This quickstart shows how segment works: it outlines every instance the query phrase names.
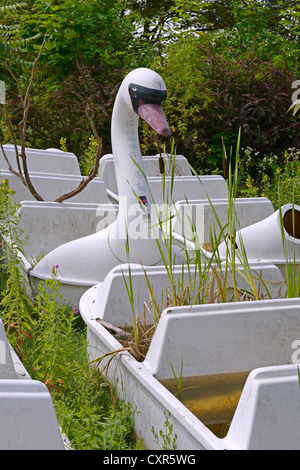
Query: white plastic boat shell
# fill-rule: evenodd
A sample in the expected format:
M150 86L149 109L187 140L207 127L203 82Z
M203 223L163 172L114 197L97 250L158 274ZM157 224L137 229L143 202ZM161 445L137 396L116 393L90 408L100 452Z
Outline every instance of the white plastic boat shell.
M77 175L56 174L35 172L31 172L30 175L32 183L37 191L45 201L53 201L60 196L76 188L85 177ZM99 203L109 203L109 201L104 183L101 179L97 177L93 180L78 194L68 200L74 202ZM35 199L30 192L17 176L13 174L8 170L0 169L0 175L1 179L7 179L11 188L16 191L11 200L18 202L30 200L35 200Z
M0 320L0 450L48 450L46 449L64 450L63 438L59 427L51 397L47 388L43 383L31 380L30 377L9 343L6 334L1 317Z
M17 377L13 362L10 345L9 344L6 335L2 320L0 319L0 379L16 379Z
M157 204L166 204L171 205L180 200L193 199L216 198L226 198L227 194L226 183L223 177L219 175L208 175L200 176L185 175L181 176L173 176L175 177L165 176L163 179L162 176L147 177L150 190L150 200ZM119 194L111 192L111 196L116 200L118 200Z
M22 237L24 245L24 253L28 260L33 257L44 255L67 242L94 233L103 229L116 218L118 207L111 204L92 204L65 202L59 203L29 201L23 201L20 210L21 215L19 227L24 230ZM95 279L87 279L87 283L83 278L78 277L70 280L61 278L61 290L68 300L72 299L73 305L77 307L81 295L88 289L99 282ZM129 300L126 293L121 271L117 267L106 279L103 287L104 297L111 296L114 291L118 293L122 292L119 305ZM262 264L259 268L264 270L263 277L273 297L277 296L282 280L278 276L275 266L267 266ZM163 285L165 289L167 278L164 267L158 267L148 268L152 282L158 286L157 296L159 299L162 289L160 283L165 278ZM146 285L143 271L140 264L133 274L138 286L138 291L143 288L148 302L150 296L145 290ZM42 277L35 271L35 276L30 276L36 289ZM54 265L60 265L60 257L56 257ZM182 269L179 265L176 269L180 278ZM141 300L145 297L140 293L135 297ZM116 314L123 308L114 308ZM140 307L140 313L143 309L143 301ZM118 288L113 287L117 281ZM284 286L280 292L283 294ZM112 282L113 286L108 285Z
M289 365L258 369L254 370L249 376L239 402L227 436L226 441L233 449L250 450L299 450L299 420L300 414L298 365ZM247 428L244 423L248 423Z
M228 216L228 198L224 199L212 199L209 201L206 199L177 201L172 211L173 218L172 223L173 232L189 240L197 242L200 246L211 242L211 236L215 241L220 235L223 229L223 236L230 230L228 226L229 219ZM237 230L253 224L265 219L274 213L274 209L270 200L264 197L238 198L234 200L235 226Z
M223 177L219 175L189 176L174 176L174 178L166 175L164 185L161 176L148 178L150 190L156 204L168 203L171 204L181 200L188 200L210 198L210 199L227 198L227 192L226 183Z
M43 383L34 380L0 379L0 450L64 450L64 446L62 437L54 409L51 397L47 388Z
M242 229L237 232L235 241L239 250L243 244L248 259L256 259L267 260L279 266L282 270L283 275L285 276L285 266L286 262L300 264L300 207L296 205L286 204L281 209L284 231L281 230L281 218L279 210L278 210L268 217L256 223ZM219 247L219 253L222 258L226 258L227 242L222 242ZM293 213L294 215L295 232L293 232Z
M300 416L298 375L297 364L292 364L293 342L300 335L299 308L299 299L282 299L251 302L243 302L181 307L164 310L144 362L137 362L126 350L112 359L110 355L99 363L99 367L117 387L119 396L131 403L135 412L135 430L151 450L157 448L153 435L153 429L157 432L163 429L167 415L177 436L177 450L216 449L299 449L300 436L299 421ZM179 377L182 360L183 362L183 377L245 371L251 371L243 391L229 431L225 438L219 439L158 381L173 376L170 361ZM119 350L122 346L96 319L97 313L88 299L88 291L81 299L80 312L87 325L88 350L91 359L95 360L108 353ZM273 423L284 425L273 430Z
M153 296L156 301L158 308L162 309L168 303L167 296L171 296L170 285L170 278L164 266L144 267L140 265L133 265L129 266L125 264L113 268L108 274L103 282L95 285L89 291L89 301L92 305L91 310L95 309L97 313L97 318L122 328L126 325L133 325L133 318L138 313L141 319L145 320L148 325L153 323L152 299L146 281L146 274ZM260 294L261 298L275 298L285 295L286 288L280 270L274 265L270 263L257 262L250 265L251 274L255 280L256 287ZM199 272L193 272L193 267L183 267L179 265L173 267L173 279L178 296L182 289L189 285L191 297L194 289L196 294L199 289ZM236 265L236 282L240 290L246 292L252 292L243 266ZM233 285L231 273L228 269L227 278L228 299L232 297L234 291L229 287ZM134 301L134 313L132 309L127 289L131 282ZM216 267L221 279L226 270ZM203 302L207 303L210 297L208 294ZM208 274L208 278L213 273L211 269Z
M11 346L7 338L3 323L0 317L0 380L9 379L30 379L30 377L19 358L16 354L14 350Z
M255 368L287 364L292 363L293 347L294 340L300 336L300 299L274 299L258 301L250 301L175 307L164 310L153 337L144 363L158 379L174 378L170 365L171 361L177 377L179 377L181 365L183 359L183 376L187 377L238 372L249 372Z
M29 148L26 148L27 164L29 172L38 172L47 173L80 175L80 169L78 160L74 153L62 151L58 149L49 149L45 150ZM9 159L11 165L14 170L18 170L16 160L15 149L13 145L4 145L4 150L8 159ZM0 148L0 169L8 169L8 165ZM18 151L21 152L21 147L18 145Z
M114 163L113 158L113 154L106 154L101 157L99 168L99 175L103 180L106 186L106 188L113 192L113 193L118 194ZM147 177L160 176L159 161L159 154L154 156L143 156L143 161L145 169L145 173ZM174 171L174 175L179 176L192 174L190 166L186 158L182 155L176 155L175 160ZM165 155L167 156L163 156L165 164L164 172L166 176L170 174L169 164L170 160L169 156Z
M22 201L19 210L20 218L18 226L21 231L20 240L22 240L24 254L29 258L44 255L55 248L74 239L86 236L97 231L102 230L115 220L118 212L118 206L110 204L86 203L76 203L65 201L61 203L37 201Z

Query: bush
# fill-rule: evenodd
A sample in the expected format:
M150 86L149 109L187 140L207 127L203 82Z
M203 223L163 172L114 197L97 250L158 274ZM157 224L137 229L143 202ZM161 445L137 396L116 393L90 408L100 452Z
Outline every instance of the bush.
M291 68L283 53L280 61L276 53L276 66L271 57L267 61L258 55L253 43L253 50L238 54L222 54L220 47L209 42L209 36L197 38L170 46L164 66L159 69L167 84L169 97L166 103L166 113L170 124L174 132L177 153L185 155L196 169L202 171L222 170L221 136L225 141L226 147L234 146L238 130L241 126L242 132L242 145L251 147L261 157L267 153L282 153L286 148L299 146L300 132L300 123L288 111L291 103L292 83L297 77L297 65Z
M65 138L67 150L75 153L80 160L90 142L89 139L92 132L86 113L87 104L92 111L93 117L97 131L103 139L103 153L111 153L110 133L111 115L117 90L124 73L122 69L111 70L109 64L104 64L89 67L77 62L75 71L63 80L58 90L39 98L33 110L30 123L36 131L36 143L39 143L37 132L42 126L44 133L39 145L43 147L47 138L47 147L58 147L61 137ZM48 106L51 101L51 107Z
M242 159L240 171L239 194L240 197L267 197L273 204L275 210L281 206L288 203L294 203L300 206L300 151L294 148L290 148L284 152L279 158L277 155L268 155L256 162L257 155L250 148L246 148ZM276 162L280 161L280 165Z

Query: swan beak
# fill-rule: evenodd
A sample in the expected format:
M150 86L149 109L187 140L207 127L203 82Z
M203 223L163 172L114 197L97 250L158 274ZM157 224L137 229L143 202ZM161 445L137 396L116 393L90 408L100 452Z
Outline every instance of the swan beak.
M157 104L146 104L141 101L138 110L138 115L154 130L160 135L165 136L171 136L171 130L168 124L164 114L162 106Z

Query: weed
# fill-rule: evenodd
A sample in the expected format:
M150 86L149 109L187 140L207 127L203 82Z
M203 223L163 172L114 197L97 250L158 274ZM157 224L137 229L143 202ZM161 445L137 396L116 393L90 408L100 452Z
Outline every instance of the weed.
M22 253L20 240L21 232L18 227L18 221L19 217L17 213L18 205L12 201L14 192L9 186L8 179L3 179L0 189L0 218L2 239L1 246L2 250L0 267L3 289L0 303L2 320L10 337L11 343L21 360L23 355L23 345L25 338L31 336L32 322L31 315L32 303L27 294L29 287L20 253Z
M159 299L155 297L146 269L142 264L146 284L150 297L150 303L147 307L152 314L153 328L147 330L147 342L144 342L144 335L137 335L138 330L144 331L134 305L134 288L131 276L128 283L125 279L127 292L131 303L135 341L134 348L127 340L122 344L125 349L119 349L118 353L123 350L134 352L134 357L139 360L144 359L146 345L151 343L151 336L157 327L162 311L173 306L222 302L236 302L246 300L260 300L264 298L271 298L268 282L262 278L262 274L251 267L242 239L239 237L239 250L236 243L238 222L235 207L235 200L238 195L241 131L239 131L236 148L234 156L231 148L229 156L222 141L223 160L226 177L228 208L227 216L228 222L224 225L219 219L213 204L208 195L206 195L217 224L218 234L215 228L210 234L210 246L209 251L204 249L195 237L193 241L195 248L193 256L183 243L182 251L185 261L182 267L182 276L175 275L175 266L173 258L172 221L171 210L166 214L157 214L157 224L164 240L161 246L161 239L157 237L157 244L161 254L162 264L165 268L168 278L168 285L165 289L165 295L161 295L163 302L159 303ZM167 207L173 204L172 193L174 182L174 174L171 170L171 177L167 185L164 171L162 175L163 195L163 205ZM219 245L223 240L226 244L226 258L220 258L219 251ZM170 168L175 165L175 149L173 145L170 157ZM192 228L189 233L194 233L197 238L193 220L190 221ZM282 296L281 291L282 285L278 285L278 297ZM201 185L201 180L195 171L191 169ZM139 345L139 338L143 338L143 344ZM155 199L152 195L153 203L155 203ZM115 355L112 351L111 358ZM162 164L162 168L167 166Z
M89 138L89 144L87 148L84 153L83 157L80 160L81 175L89 175L94 165L97 151L97 141L93 134Z
M19 237L17 205L12 203L13 191L9 188L8 181L3 181L0 190L0 227L2 238L2 257L0 267L1 303L1 318L5 326L8 339L14 348L32 379L44 382L50 391L60 426L71 442L71 447L78 450L91 449L114 449L127 450L139 446L133 434L133 413L130 406L119 400L112 385L101 375L100 371L90 366L87 357L86 328L77 310L70 307L62 301L59 282L56 277L58 266L53 267L51 279L39 284L38 290L33 300L28 297L28 281L20 253L22 253L22 244Z
M160 429L158 433L155 430L153 426L152 429L152 433L154 437L154 441L158 446L161 450L175 450L176 448L177 434L173 432L173 425L170 421L170 413L168 412L164 412L165 420L163 429Z

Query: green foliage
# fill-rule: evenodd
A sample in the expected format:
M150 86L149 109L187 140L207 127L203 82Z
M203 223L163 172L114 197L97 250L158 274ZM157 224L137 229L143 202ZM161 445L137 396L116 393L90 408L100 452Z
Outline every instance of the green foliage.
M81 172L82 175L88 175L92 169L94 165L95 158L97 150L97 143L96 139L92 134L89 138L89 144L87 148L84 152L83 156L80 160L80 164Z
M218 35L221 45L223 54L229 54L234 57L253 53L263 61L268 61L270 55L276 67L283 62L282 55L283 53L292 67L299 59L299 48L298 35L294 31L292 25L293 21L297 21L295 13L299 9L297 1L290 2L290 8L294 8L294 16L287 10L281 2L275 2L272 0L262 2L254 1L242 2L236 1L232 2L235 26Z
M140 1L98 0L87 1L63 0L28 0L17 3L11 0L6 2L0 12L0 35L3 39L0 50L0 61L9 58L9 63L22 85L28 82L28 64L32 62L46 32L48 37L37 71L28 128L28 144L37 147L58 146L62 135L67 138L69 150L86 160L84 154L90 133L85 114L85 105L89 103L95 113L95 123L102 138L104 154L111 152L110 131L110 119L115 92L125 73L132 68L143 66L152 67L161 73L167 84L168 96L165 109L176 139L177 151L186 155L196 171L221 171L220 138L224 137L226 146L232 146L239 126L243 129L243 147L249 146L263 158L265 154L280 154L290 146L299 147L299 124L287 110L291 103L291 82L298 78L299 44L299 1L293 0L286 3L272 0L206 1L169 0L162 3L155 0ZM15 114L14 125L18 124L20 115L15 84L3 68L0 72L7 85L9 105ZM152 153L163 142L141 123L141 144L143 153Z
M273 53L274 59L265 60L264 55L258 53L254 42L251 49L246 49L246 53L233 48L228 49L228 36L223 43L214 35L202 34L198 37L186 39L170 46L163 65L157 68L167 83L168 97L165 108L167 116L176 141L177 153L186 155L194 168L198 171L221 171L222 167L221 136L225 139L226 147L233 146L238 129L242 127L242 145L251 147L260 154L260 158L267 153L280 153L290 146L298 147L300 135L299 123L288 110L291 102L291 85L297 77L297 67L290 68L285 55L281 53L281 61L277 59L280 54L278 49ZM145 138L146 146L150 139Z
M76 450L99 449L127 449L133 445L132 422L133 415L130 408L118 399L113 388L96 369L91 368L88 364L86 349L86 333L77 310L64 305L59 290L59 282L56 277L58 266L54 266L53 271L53 279L40 285L34 306L36 320L32 329L32 340L28 346L26 361L27 366L31 373L32 378L44 382L51 392L61 427Z
M175 450L176 448L177 435L174 433L173 429L173 425L170 420L170 413L164 412L165 418L164 427L157 432L155 431L154 427L152 427L152 431L154 438L154 440L158 446L160 450Z
M175 13L174 20L177 27L178 34L180 35L180 30L192 28L195 31L209 31L223 29L230 27L234 24L232 1L225 2L221 0L208 1L204 0L175 0L173 10Z
M60 0L43 1L39 0L28 0L22 8L6 10L0 18L0 37L5 45L0 51L0 62L8 61L8 64L23 88L28 84L32 62L36 57L45 33L47 38L43 53L38 63L32 92L28 128L32 134L30 144L43 148L57 146L61 136L65 134L70 144L70 151L82 152L81 142L86 141L90 132L88 124L83 124L83 119L86 119L84 104L79 120L78 115L69 105L71 94L75 106L78 101L78 91L71 88L67 94L66 90L67 84L73 85L71 78L76 78L78 83L89 80L86 74L87 67L98 68L97 77L101 95L97 95L100 105L107 96L105 90L105 83L109 83L112 90L116 85L115 70L121 69L127 56L127 48L133 26L126 15L121 15L123 3L118 0L94 0L90 1ZM20 105L16 84L6 69L0 65L1 78L6 82L8 104L14 115L13 121L16 126L20 119ZM82 88L82 93L93 94L94 90ZM109 130L109 118L105 115L106 125ZM64 102L61 106L60 97L64 92ZM63 132L64 128L69 131L68 135Z
M177 22L180 28L193 28L193 31L219 31L223 34L229 31L242 35L246 31L253 37L259 30L263 35L265 31L272 31L276 33L282 33L289 38L294 31L299 28L299 4L298 0L290 0L286 2L274 0L232 0L225 2L221 0L174 0L174 7L171 9L177 14L173 19Z
M30 300L26 295L29 288L28 282L21 259L20 239L21 233L18 226L17 204L12 202L14 192L9 186L8 179L3 179L0 188L0 228L2 241L1 244L2 251L1 256L0 272L1 276L2 292L0 303L1 318L6 328L10 335L12 345L21 359L23 355L23 346L26 339L31 333L32 324L31 319L31 312L32 304ZM6 244L5 240L14 241L14 244Z
M60 306L61 294L59 294L59 282L54 278L51 280L39 285L38 292L35 299L34 308L34 325L32 331L32 343L31 347L33 354L34 360L30 368L33 372L35 378L45 383L49 389L55 389L59 394L59 388L64 385L63 377L67 375L66 364L73 360L71 355L74 349L80 347L76 342L76 337L73 333L76 312L65 306ZM81 348L85 348L85 344L81 342ZM53 273L55 277L56 268L53 268Z
M4 26L9 27L17 48L26 55L30 54L34 56L44 35L47 34L48 40L45 47L47 54L40 60L48 70L56 71L57 78L65 77L66 72L73 69L75 60L81 59L87 66L105 59L110 52L117 50L121 51L127 43L127 34L132 28L126 17L120 18L121 3L117 0L94 0L86 1L64 0L52 0L46 1L34 0L22 3L22 9L10 9L10 14L4 14L8 11L3 12L4 20Z
M262 159L258 159L256 154L252 149L248 148L244 150L244 156L242 157L239 187L239 197L266 197L271 200L275 209L279 209L279 204L282 205L293 202L300 206L300 157L299 150L292 148L287 149L283 154L278 157L277 155L267 155Z
M122 450L139 449L140 443L134 444L134 440L132 431L132 412L129 406L121 402L117 402L115 407L108 406L111 400L111 386L102 379L99 374L86 373L83 371L75 376L76 384L73 391L69 391L68 399L56 400L56 407L59 420L65 433L70 441L74 449L79 450Z

